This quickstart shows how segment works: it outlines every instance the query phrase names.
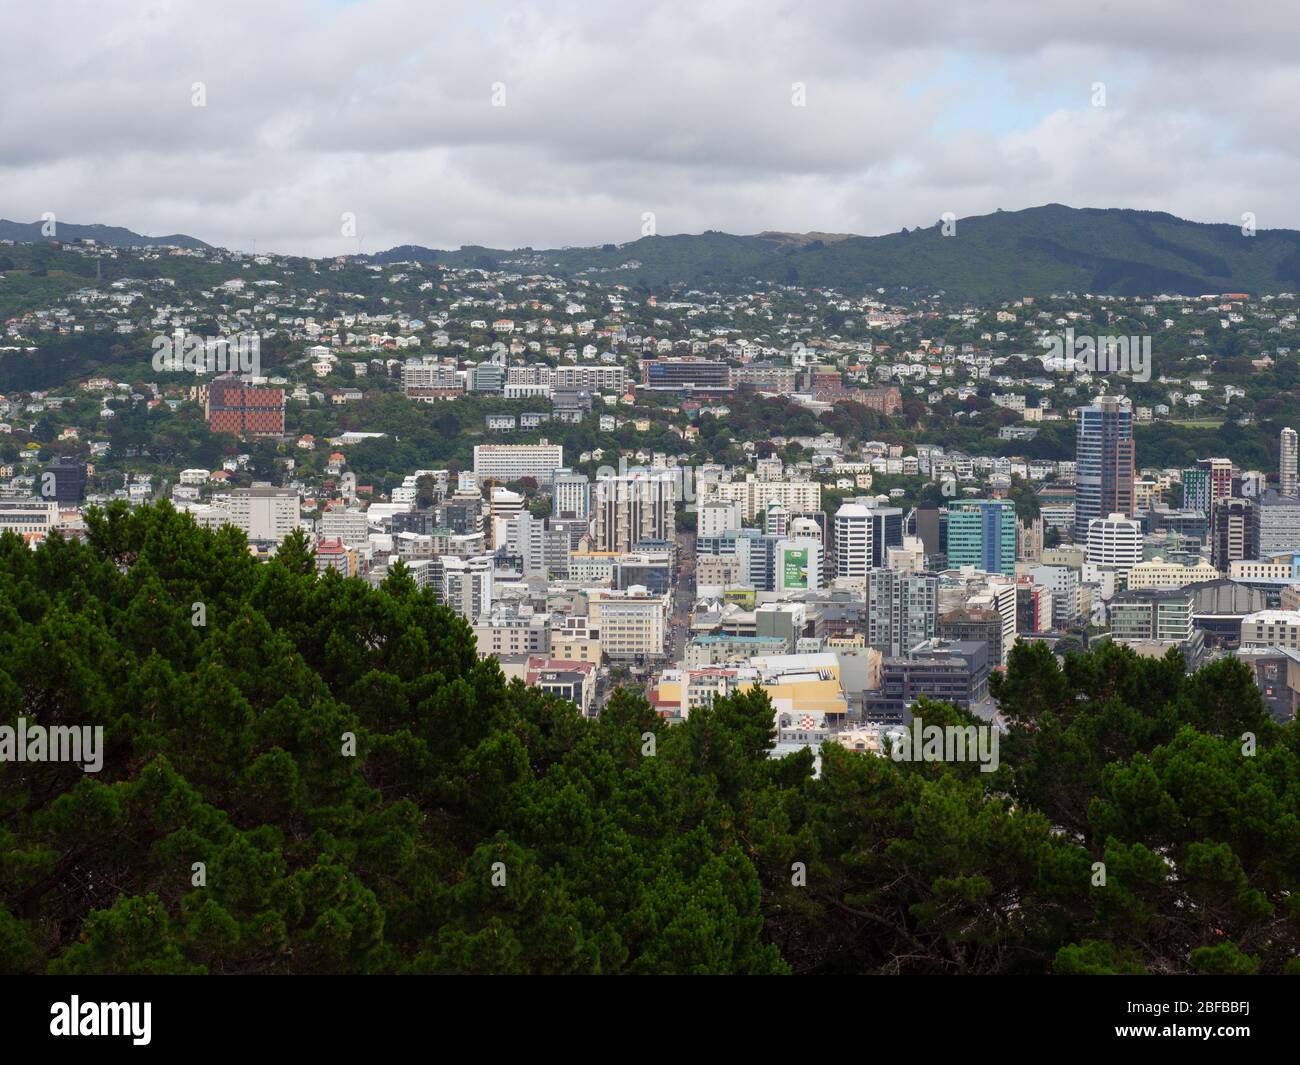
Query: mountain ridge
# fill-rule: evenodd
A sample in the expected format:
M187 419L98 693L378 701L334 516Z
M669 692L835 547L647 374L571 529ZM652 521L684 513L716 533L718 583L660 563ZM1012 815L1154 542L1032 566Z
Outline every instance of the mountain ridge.
M1256 295L1300 289L1300 232L1278 228L1248 235L1232 224L1194 222L1163 212L1116 208L1073 208L1057 203L958 219L949 237L943 223L877 236L766 231L749 237L717 232L643 237L629 243L545 250L465 246L451 251L408 244L360 258L375 264L415 260L453 267L507 268L625 281L645 286L731 287L760 281L842 289L905 288L975 300L1039 296L1068 291L1123 295L1248 293Z
M1014 211L1002 211L876 236L815 232L800 234L772 230L740 236L719 231L644 237L628 242L550 249L502 249L470 244L449 250L405 243L374 254L348 256L355 261L377 264L411 261L454 268L501 269L616 282L652 289L688 288L731 289L768 283L861 292L877 289L900 289L973 301L1005 299L1073 291L1127 296L1164 294L1197 295L1237 292L1259 295L1300 289L1300 230L1270 229L1247 235L1239 225L1188 221L1167 212L1114 208L1077 208L1053 203ZM154 244L207 249L213 246L183 234L149 238L117 226L58 224L58 239L92 238L112 247ZM42 241L40 222L25 224L0 220L0 239Z
M54 234L47 236L41 231L46 223L42 219L27 224L0 218L0 239L24 243L74 242L83 239L91 239L110 247L168 246L197 249L213 247L197 238L182 234L151 237L136 233L123 227L100 224L79 224L56 221Z

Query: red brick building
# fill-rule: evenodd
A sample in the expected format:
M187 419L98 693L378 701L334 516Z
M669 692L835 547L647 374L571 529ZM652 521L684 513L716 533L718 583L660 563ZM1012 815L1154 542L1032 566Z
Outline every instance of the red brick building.
M214 432L226 432L241 436L281 436L284 432L285 393L282 388L247 387L232 376L217 377L207 387L204 401L205 415L209 428Z
M859 402L871 409L886 415L892 415L901 407L902 401L901 391L897 387L890 386L863 390L853 397Z

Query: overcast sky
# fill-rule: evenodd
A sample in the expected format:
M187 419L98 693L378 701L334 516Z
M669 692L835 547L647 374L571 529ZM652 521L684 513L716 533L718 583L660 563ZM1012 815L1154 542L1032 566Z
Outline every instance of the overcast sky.
M149 235L182 232L229 247L320 255L380 250L400 243L548 247L636 240L650 211L660 233L780 230L879 233L933 223L946 211L961 216L1049 203L1166 210L1195 220L1233 222L1253 211L1261 228L1300 228L1300 58L1300 5L994 0L984 3L725 0L496 3L486 0L235 0L131 3L6 0L0 7L0 217L31 222L50 210L63 222L119 224ZM345 212L356 217L356 237L343 235Z

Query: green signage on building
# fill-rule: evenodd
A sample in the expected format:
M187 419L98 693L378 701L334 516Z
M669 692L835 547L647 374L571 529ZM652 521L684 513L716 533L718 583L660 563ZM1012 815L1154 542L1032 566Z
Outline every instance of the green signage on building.
M783 567L784 571L783 586L788 589L798 588L803 589L808 589L809 570L808 559L809 552L807 548L785 550L783 558Z

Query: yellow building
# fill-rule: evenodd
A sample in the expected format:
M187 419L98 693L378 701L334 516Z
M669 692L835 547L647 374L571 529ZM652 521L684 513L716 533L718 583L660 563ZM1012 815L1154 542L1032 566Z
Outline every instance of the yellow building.
M1221 575L1217 569L1204 559L1193 566L1187 566L1174 562L1167 562L1159 557L1136 564L1129 569L1127 577L1128 590L1159 589L1177 589L1189 584L1218 579Z
M823 652L810 654L756 656L749 661L758 674L756 684L767 693L775 708L778 728L792 727L802 718L809 717L817 725L843 722L847 717L849 707L841 682L839 661L835 654Z

